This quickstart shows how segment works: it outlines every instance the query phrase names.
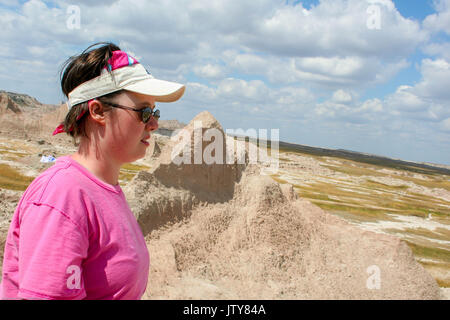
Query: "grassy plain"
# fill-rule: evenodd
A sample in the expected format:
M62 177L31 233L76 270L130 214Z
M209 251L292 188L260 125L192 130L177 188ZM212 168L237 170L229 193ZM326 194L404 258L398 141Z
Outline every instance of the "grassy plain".
M377 226L374 231L396 235L406 242L419 262L433 275L441 287L450 287L450 192L450 175L447 171L424 166L386 160L385 162L379 158L371 160L366 155L357 162L357 156L352 154L352 160L347 157L332 156L327 152L321 153L320 149L315 149L310 152L302 151L283 146L279 151L280 171L271 178L280 183L291 183L300 196L329 212L335 214L355 224ZM323 170L308 167L308 160L303 164L300 170L292 170L292 164L303 159L314 160ZM399 222L395 217L415 218L414 222ZM396 228L389 227L389 222L394 222Z

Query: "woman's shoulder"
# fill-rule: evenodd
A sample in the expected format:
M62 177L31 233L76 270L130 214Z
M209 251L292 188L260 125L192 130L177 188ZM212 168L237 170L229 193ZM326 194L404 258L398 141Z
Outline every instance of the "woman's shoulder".
M102 181L96 177L85 168L69 156L58 157L53 166L45 170L37 177L33 181L28 187L23 196L28 202L31 201L38 203L51 202L60 201L66 199L66 201L73 200L94 201L101 197L108 197L117 195L121 196L123 193L119 185L115 186L110 185Z
M24 193L18 208L21 216L28 213L31 208L39 207L44 208L62 213L73 221L80 225L79 221L85 221L86 209L93 206L89 205L95 202L92 198L90 189L94 188L92 183L84 176L83 172L74 167L71 159L65 156L57 159L54 165L44 171L33 180Z
M23 196L24 200L28 202L43 203L57 199L77 197L77 195L83 192L88 192L91 184L90 182L80 170L74 166L73 161L69 156L64 156L57 159L54 165L44 171L37 176L28 187Z

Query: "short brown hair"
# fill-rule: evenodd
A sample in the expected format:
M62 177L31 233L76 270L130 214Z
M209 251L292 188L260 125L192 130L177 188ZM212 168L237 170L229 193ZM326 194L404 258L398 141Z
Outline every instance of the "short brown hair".
M78 86L87 81L99 76L102 70L106 65L108 60L112 57L113 51L120 50L118 46L113 43L105 42L99 42L90 46L79 55L73 56L66 60L61 69L60 76L61 88L65 96L68 98L69 93ZM85 129L86 118L85 116L88 110L88 102L84 102L71 107L63 122L65 132L74 138L74 143L77 144L77 138L83 135L87 137ZM102 97L112 97L122 92L122 89L104 96ZM92 48L100 45L100 47L93 49ZM79 118L82 113L84 115Z

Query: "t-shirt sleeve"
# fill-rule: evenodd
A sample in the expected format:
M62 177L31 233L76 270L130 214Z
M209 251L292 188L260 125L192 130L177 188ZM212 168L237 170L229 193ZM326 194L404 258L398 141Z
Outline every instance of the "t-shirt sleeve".
M89 244L87 230L74 221L70 216L48 205L30 203L24 206L20 223L19 248L19 288L18 297L25 299L83 299L86 295L83 277L83 261L87 256Z

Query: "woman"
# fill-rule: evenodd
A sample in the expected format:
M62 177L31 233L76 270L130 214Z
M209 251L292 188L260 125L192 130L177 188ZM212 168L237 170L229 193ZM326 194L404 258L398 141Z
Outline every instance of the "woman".
M155 79L132 57L112 43L102 43L100 47L93 49L94 44L79 55L69 59L62 70L61 83L63 93L68 97L69 111L63 123L53 133L67 132L78 144L78 151L72 155L58 158L55 165L40 174L30 185L24 193L13 216L5 246L2 279L0 295L3 299L140 299L146 289L149 267L149 257L143 235L118 183L120 166L145 156L151 131L158 129L159 110L155 110L155 102L170 102L178 100L183 94L185 87L181 84Z

